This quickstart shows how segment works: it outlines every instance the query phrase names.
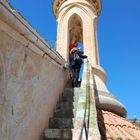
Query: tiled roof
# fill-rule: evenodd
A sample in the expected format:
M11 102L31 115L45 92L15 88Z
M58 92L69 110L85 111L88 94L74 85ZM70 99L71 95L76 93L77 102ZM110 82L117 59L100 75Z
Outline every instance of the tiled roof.
M128 121L128 120L117 115L113 113L106 111L97 109L99 110L97 110L98 114L98 121L99 129L101 134L102 140L140 140L140 129L135 126Z

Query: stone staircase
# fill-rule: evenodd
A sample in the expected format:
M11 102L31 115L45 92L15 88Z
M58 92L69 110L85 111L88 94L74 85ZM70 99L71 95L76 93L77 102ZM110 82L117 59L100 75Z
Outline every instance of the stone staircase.
M75 109L77 105L77 101L78 99L77 94L79 89L77 88L71 88L69 84L68 84L64 90L64 91L61 97L60 98L59 103L58 103L55 111L54 112L53 118L50 118L49 124L49 128L44 131L43 138L40 139L42 140L72 140L72 130L74 126L73 123L74 118L76 111Z

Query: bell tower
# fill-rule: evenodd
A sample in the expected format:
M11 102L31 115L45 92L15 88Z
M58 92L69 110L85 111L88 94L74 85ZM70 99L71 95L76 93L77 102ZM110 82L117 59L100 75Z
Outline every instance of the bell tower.
M100 65L98 46L97 35L97 27L98 17L101 11L101 4L100 0L54 0L53 7L53 11L57 21L57 44L56 49L65 60L68 61L69 56L68 51L69 44L75 42L79 42L83 43L84 51L84 55L85 53L88 57L89 61L92 71L96 85L96 89L98 93L96 97L96 105L98 108L113 112L121 116L125 116L126 114L126 110L122 103L119 102L108 90L105 84L106 80L106 74L104 70Z
M89 1L85 0L55 0L54 3L53 8L54 14L56 17L58 25L57 32L57 50L62 56L65 60L68 60L68 48L69 44L75 41L83 43L84 49L85 54L87 54L89 58L89 61L94 64L99 64L99 60L97 48L98 47L96 41L96 27L98 14L100 13L101 8L100 1L92 0Z

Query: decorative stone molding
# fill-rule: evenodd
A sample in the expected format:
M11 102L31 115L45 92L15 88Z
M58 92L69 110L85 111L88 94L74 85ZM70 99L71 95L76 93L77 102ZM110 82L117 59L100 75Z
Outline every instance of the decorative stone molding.
M96 104L97 108L109 111L114 113L120 116L125 117L127 113L126 109L122 103L114 96L111 94L110 93L107 88L105 84L106 80L106 74L103 68L98 65L93 65L92 63L92 71L94 75L95 94L96 98Z
M112 95L112 93L102 91L99 90L95 92L98 92L98 95L103 96L104 96L116 99L117 100L118 100L116 96Z
M120 116L125 117L127 113L127 112L123 104L118 100L110 96L107 96L107 94L105 95L98 94L98 96L96 96L96 104L97 108L112 112Z
M99 65L97 65L91 64L93 73L96 75L98 75L105 83L107 79L105 70Z
M112 112L120 116L125 117L127 113L125 106L116 98L118 97L115 97L115 96L108 92L97 90L95 89L96 104L97 108L98 108L108 111Z
M67 0L54 0L53 7L53 11L55 16L57 17L57 14L59 10L59 8L65 1L69 1ZM87 1L90 3L91 3L91 5L95 7L97 15L98 14L99 15L101 11L101 4L100 0L85 0ZM78 0L75 0L76 3ZM83 0L83 1L84 1L84 0Z

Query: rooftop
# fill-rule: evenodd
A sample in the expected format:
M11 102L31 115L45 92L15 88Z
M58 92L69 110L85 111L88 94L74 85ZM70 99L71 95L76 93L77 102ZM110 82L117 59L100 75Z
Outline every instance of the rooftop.
M98 109L98 121L99 129L101 134L102 140L125 140L123 139L128 140L136 140L140 139L140 129L135 126L126 119L119 116L113 113L107 111L101 110Z

